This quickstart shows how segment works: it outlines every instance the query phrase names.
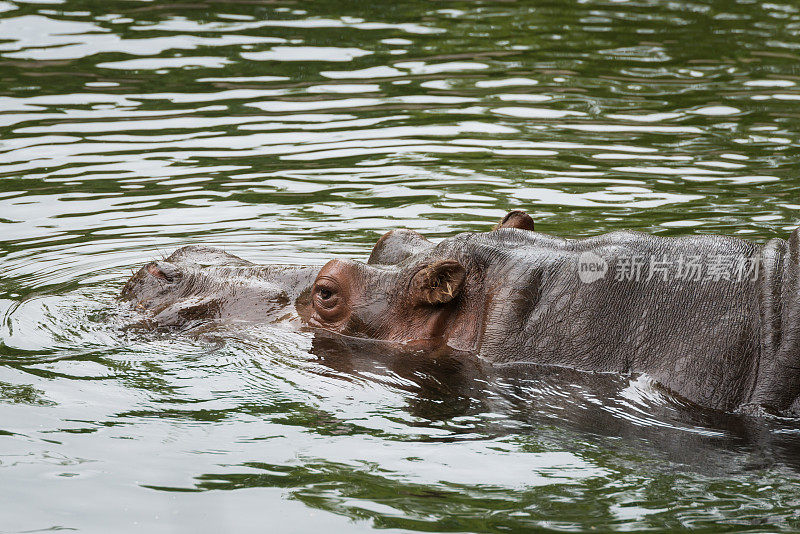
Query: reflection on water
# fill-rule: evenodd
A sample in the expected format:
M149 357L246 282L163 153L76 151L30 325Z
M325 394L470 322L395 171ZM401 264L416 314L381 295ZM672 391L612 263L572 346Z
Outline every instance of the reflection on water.
M655 528L800 529L800 432L795 422L751 420L693 409L642 377L589 375L548 368L488 368L457 354L432 358L268 328L219 332L213 339L128 329L113 300L132 268L185 244L210 243L256 262L319 264L334 256L365 258L377 237L393 227L414 228L433 238L486 229L510 208L527 208L541 231L573 237L628 227L665 235L724 233L760 240L785 235L798 223L798 77L800 9L792 3L608 1L439 3L283 2L264 4L231 1L196 4L51 0L47 2L0 1L0 462L3 528L11 532L55 528L173 531L244 528L367 530L374 527L434 531Z

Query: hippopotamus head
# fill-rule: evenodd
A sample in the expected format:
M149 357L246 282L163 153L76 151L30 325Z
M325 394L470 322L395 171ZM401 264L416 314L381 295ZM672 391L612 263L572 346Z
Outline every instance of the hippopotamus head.
M308 325L346 335L399 342L422 348L431 348L444 345L460 350L475 350L487 300L487 269L489 258L481 256L488 251L481 248L476 239L485 234L463 234L435 245L414 231L402 229L388 232L375 245L367 263L338 259L330 261L320 269L308 296L297 302L298 311ZM501 220L494 229L533 230L533 221L527 214L514 210Z
M147 263L127 281L121 293L121 298L130 302L147 317L147 324L158 326L190 326L218 322L294 322L299 320L293 304L301 292L309 288L320 268L303 266L257 265L221 250L208 247L187 246L177 250L165 260Z
M343 334L401 341L413 341L432 338L436 320L419 316L415 321L424 322L401 332L397 329L373 328L377 323L368 317L368 309L395 314L394 325L402 316L417 313L423 308L409 305L404 301L386 298L394 284L389 278L391 274L403 272L396 267L430 251L434 245L418 233L402 229L388 232L377 242L366 265L341 260L331 262L322 269L317 266L258 265L218 249L200 246L184 246L165 259L147 263L127 281L120 296L146 317L145 325L153 326L196 326L201 324L231 322L287 322L299 327L305 324ZM415 281L417 289L430 288L421 298L428 300L429 310L442 307L459 295L465 272L458 262L442 261L420 272ZM532 228L532 219L521 212L512 212L498 224L502 227L526 225ZM361 287L377 288L381 283L387 290L385 295L375 291L369 298ZM431 287L441 282L441 289ZM348 309L346 318L341 312Z

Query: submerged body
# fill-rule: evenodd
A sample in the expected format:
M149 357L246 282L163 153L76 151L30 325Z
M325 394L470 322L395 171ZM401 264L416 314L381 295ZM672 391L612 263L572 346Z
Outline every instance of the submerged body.
M434 245L415 232L399 229L380 238L367 264L336 259L322 267L286 268L259 267L229 255L216 258L227 265L202 266L190 248L161 262L147 265L126 286L123 296L152 309L156 324L180 324L183 308L193 308L195 320L204 313L194 301L216 302L208 308L215 321L237 317L260 321L298 315L303 324L345 335L392 341L414 348L433 349L444 347L474 354L492 364L531 362L595 372L646 373L671 391L699 405L727 411L800 413L800 272L798 231L788 240L775 239L762 246L735 238L716 236L666 238L633 232L617 232L587 239L562 239L535 232L529 216L513 211L492 232L459 235ZM183 286L159 278L181 277L165 271L186 271ZM149 285L162 287L148 298L142 289Z

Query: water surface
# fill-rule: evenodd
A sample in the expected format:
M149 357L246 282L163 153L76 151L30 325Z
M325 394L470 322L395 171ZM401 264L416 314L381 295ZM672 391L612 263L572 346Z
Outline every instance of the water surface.
M378 236L395 227L413 228L434 239L488 228L510 208L531 212L540 231L570 237L628 228L663 235L720 233L762 241L787 234L799 223L800 8L791 2L714 1L406 2L169 2L48 0L0 3L0 532L70 529L87 532L360 531L506 532L511 531L673 529L758 532L800 529L800 427L793 422L748 420L691 408L642 377L592 376L536 368L492 370L471 361L404 358L373 346L346 346L268 327L235 328L211 337L126 330L115 298L131 269L185 244L211 244L256 262L321 264L333 257L365 259Z

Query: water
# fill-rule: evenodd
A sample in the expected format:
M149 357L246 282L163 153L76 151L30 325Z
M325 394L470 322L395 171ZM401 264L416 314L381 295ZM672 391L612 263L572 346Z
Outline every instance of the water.
M785 235L799 223L800 7L790 2L655 1L467 2L216 2L181 4L124 1L0 1L0 386L0 532L70 529L87 532L366 531L498 532L502 531L676 529L759 532L800 529L800 427L791 421L756 421L696 410L641 377L594 376L542 369L491 370L471 361L430 362L367 346L347 346L269 327L235 328L205 338L128 330L114 298L134 267L184 244L211 244L256 262L321 264L333 257L365 258L379 235L395 227L411 227L434 239L487 228L512 207L530 211L540 231L571 237L629 228L665 235L719 232L758 240Z

